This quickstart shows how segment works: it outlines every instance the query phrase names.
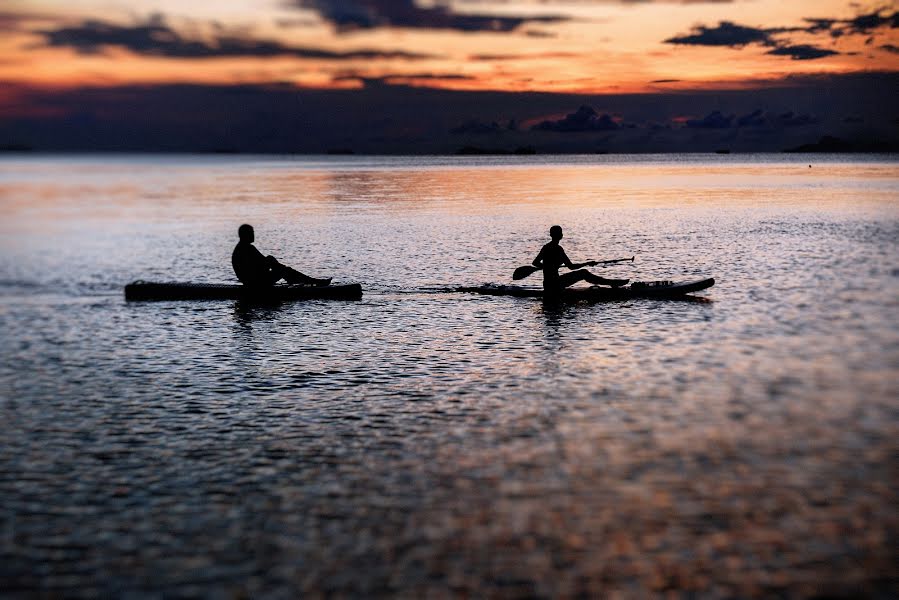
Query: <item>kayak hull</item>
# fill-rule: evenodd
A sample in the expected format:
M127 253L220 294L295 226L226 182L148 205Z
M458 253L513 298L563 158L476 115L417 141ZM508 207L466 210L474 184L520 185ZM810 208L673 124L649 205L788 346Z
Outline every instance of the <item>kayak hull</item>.
M571 288L567 288L555 293L547 294L542 288L502 285L489 285L459 288L459 291L485 295L498 296L541 298L545 300L570 301L585 301L624 300L636 298L678 299L713 286L715 282L714 278L707 278L702 280L665 285L641 287L640 285L614 288L598 286Z
M359 300L362 296L361 283L318 287L299 285L276 285L265 288L251 288L238 284L212 284L169 282L152 282L136 281L125 286L125 299L129 301L203 300L250 300L263 302L297 300Z

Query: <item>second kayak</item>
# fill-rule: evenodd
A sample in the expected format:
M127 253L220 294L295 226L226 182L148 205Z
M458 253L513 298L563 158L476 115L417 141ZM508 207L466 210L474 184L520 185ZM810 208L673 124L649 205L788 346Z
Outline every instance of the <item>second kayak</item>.
M543 288L503 285L489 285L465 287L458 288L458 291L493 296L527 297L560 300L564 301L623 300L634 298L647 298L670 299L682 298L692 293L712 287L715 282L714 277L701 280L677 283L671 282L636 282L624 287L613 288L600 286L566 288L554 293L548 294Z

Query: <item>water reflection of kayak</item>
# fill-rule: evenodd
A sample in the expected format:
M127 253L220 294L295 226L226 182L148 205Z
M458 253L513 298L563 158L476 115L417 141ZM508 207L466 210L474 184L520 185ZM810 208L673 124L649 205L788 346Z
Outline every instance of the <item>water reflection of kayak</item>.
M136 281L125 286L125 299L134 301L141 300L203 300L244 299L264 301L319 299L356 300L362 298L362 287L359 283L318 287L301 285L276 285L266 288L251 288L238 284L167 283Z
M628 286L615 288L599 286L567 288L552 294L547 294L542 288L504 285L488 285L458 288L457 291L496 296L527 297L563 300L563 301L620 300L634 298L678 299L713 286L715 282L714 277L697 281L676 283L667 281L659 282L635 282Z

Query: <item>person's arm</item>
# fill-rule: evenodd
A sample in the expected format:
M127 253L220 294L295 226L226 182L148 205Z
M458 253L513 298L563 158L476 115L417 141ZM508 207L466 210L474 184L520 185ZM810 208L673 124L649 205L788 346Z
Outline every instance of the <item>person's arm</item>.
M560 249L562 256L562 262L568 269L572 270L586 266L583 264L577 263L573 263L564 251Z
M543 259L544 255L545 247L540 250L537 256L532 263L532 265L538 268L543 269Z
M261 264L261 258L257 249L252 245L241 242L235 248L232 254L232 265L236 275L241 282L246 283L252 283L256 278L258 273L264 268Z
M598 263L595 261L589 261L581 263L572 263L568 256L563 249L562 253L563 259L563 263L571 270L579 269L579 268L591 266L594 266Z
M249 259L252 263L254 269L269 271L269 260L254 245L250 245L248 255Z

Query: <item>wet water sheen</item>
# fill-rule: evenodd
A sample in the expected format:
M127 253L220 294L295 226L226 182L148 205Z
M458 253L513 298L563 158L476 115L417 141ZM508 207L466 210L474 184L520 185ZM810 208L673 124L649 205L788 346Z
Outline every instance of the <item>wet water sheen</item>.
M895 573L899 383L899 164L891 157L761 156L502 158L5 157L0 162L0 583L6 590L70 595L262 595L290 598L299 593L526 596L687 594L797 597L825 593L889 596ZM509 282L512 269L533 259L553 223L565 228L563 245L575 261L636 256L635 262L596 270L604 275L639 280L717 278L704 302L629 301L553 307L534 300L450 293L453 286ZM258 307L229 301L125 303L121 287L132 279L231 282L230 253L241 222L256 227L257 247L311 275L364 283L361 302L300 302Z

